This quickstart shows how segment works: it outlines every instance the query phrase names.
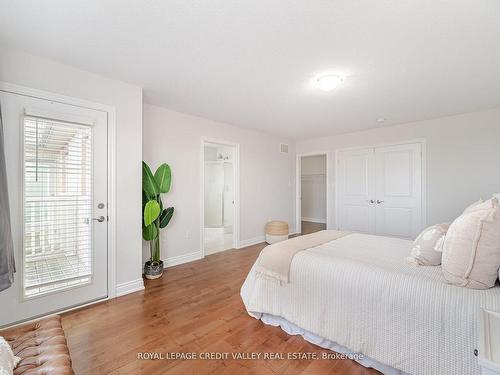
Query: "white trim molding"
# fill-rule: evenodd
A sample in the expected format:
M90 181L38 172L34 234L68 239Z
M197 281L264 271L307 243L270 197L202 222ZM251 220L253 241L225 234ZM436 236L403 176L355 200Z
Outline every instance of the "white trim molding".
M240 241L240 247L237 249L243 249L254 245L261 244L266 242L266 238L264 235ZM288 235L289 239L293 236L301 234L298 232L290 232Z
M145 289L143 280L142 278L130 281L118 284L117 283L115 294L116 297L118 297L135 292L140 291Z
M265 236L263 235L261 236L259 236L252 238L240 241L238 249L240 249L255 245L261 243L265 242Z
M164 260L163 261L166 268L186 263L198 260L204 258L203 251L200 250L192 253L171 257Z

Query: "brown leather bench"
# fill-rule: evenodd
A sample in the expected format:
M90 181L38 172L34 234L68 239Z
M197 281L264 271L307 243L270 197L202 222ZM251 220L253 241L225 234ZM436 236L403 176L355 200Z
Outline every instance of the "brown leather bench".
M43 375L47 374L56 375L74 375L64 332L62 328L60 316L54 316L33 322L28 323L4 330L0 331L0 336L3 336L7 340L16 356L21 357L21 361L15 369L13 374L34 375Z

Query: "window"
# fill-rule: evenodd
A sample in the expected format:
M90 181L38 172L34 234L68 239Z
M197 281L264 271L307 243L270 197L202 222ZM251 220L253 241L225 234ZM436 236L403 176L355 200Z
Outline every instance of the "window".
M91 283L92 267L92 227L91 223L92 203L92 134L91 127L82 125L29 116L24 118L24 250L23 269L24 281L23 285L24 297L28 298L84 284Z

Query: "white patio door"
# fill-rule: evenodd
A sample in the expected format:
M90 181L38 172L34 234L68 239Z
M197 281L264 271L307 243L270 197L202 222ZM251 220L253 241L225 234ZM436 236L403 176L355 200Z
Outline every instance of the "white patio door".
M337 194L338 226L341 229L373 234L406 238L414 238L422 229L422 155L420 143L415 143L338 152Z
M80 305L107 297L107 221L107 113L100 111L0 91L0 103L2 111L10 206L17 272L14 286L0 293L0 326Z

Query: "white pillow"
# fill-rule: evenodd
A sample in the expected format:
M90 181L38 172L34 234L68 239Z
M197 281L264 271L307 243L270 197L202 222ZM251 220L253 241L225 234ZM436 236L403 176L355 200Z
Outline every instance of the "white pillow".
M17 365L21 359L21 358L14 356L14 355L10 346L4 338L0 336L0 375L12 375L14 369Z
M469 211L474 209L475 207L480 205L480 204L484 203L483 199L481 197L479 200L471 204L467 207L465 209L463 212L464 213L469 212Z
M452 223L446 235L443 246L442 266L443 274L448 282L455 285L476 289L485 289L493 287L498 276L498 270L500 266L500 210L498 200L494 198L468 209Z
M432 266L441 264L441 259L442 255L441 248L441 243L442 243L450 224L448 222L431 226L423 230L413 243L412 249L410 254L406 259L408 263L417 265Z

